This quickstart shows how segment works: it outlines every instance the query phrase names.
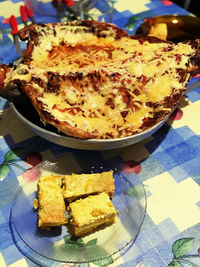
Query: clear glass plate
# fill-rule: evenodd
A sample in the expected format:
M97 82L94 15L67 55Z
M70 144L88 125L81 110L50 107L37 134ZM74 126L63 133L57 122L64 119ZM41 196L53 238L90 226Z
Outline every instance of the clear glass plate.
M137 175L126 173L120 170L114 171L115 185L115 192L112 201L118 213L116 223L105 227L102 227L93 233L81 238L75 238L71 237L66 226L52 228L51 231L42 230L37 227L37 213L33 207L33 201L36 196L37 184L37 180L25 184L18 187L16 194L15 200L12 206L10 216L13 227L12 231L14 229L25 245L29 247L29 254L33 254L51 260L60 262L79 263L93 262L105 259L126 248L130 243L135 241L143 223L146 211L146 202L145 191L143 186ZM84 173L107 171L101 166L94 169L89 167ZM45 171L52 171L52 164L51 166L51 170L48 169L48 164L45 163L47 167ZM40 164L39 170L43 172L43 165ZM58 167L54 172L61 173ZM38 175L38 170L34 173ZM65 173L68 173L66 169Z

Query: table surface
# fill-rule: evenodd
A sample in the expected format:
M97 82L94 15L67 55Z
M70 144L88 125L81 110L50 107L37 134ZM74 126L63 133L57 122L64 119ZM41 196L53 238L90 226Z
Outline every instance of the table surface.
M0 233L0 266L22 267L27 266L39 266L20 252L13 241L9 225L9 219L10 209L13 202L17 186L27 177L22 174L28 169L40 162L46 160L53 162L64 161L72 168L78 166L79 170L84 169L84 162L108 164L113 161L123 164L123 170L128 174L137 175L143 184L147 194L147 209L145 219L140 232L135 242L125 253L116 255L110 258L109 266L115 266L160 267L169 266L173 267L200 266L200 136L200 125L198 120L200 115L200 87L197 87L183 98L174 116L169 119L159 131L149 138L140 143L125 148L105 151L81 151L69 148L65 148L51 143L37 136L20 121L13 112L5 99L0 98ZM188 14L188 12L167 0L142 0L138 1L128 0L119 0L114 4L113 23L133 34L144 18L162 14ZM7 22L11 14L16 15L19 29L23 27L20 16L19 7L24 3L18 0L0 1L0 28L1 32L0 47L0 62L8 64L19 56L16 51L10 33L10 27ZM105 14L110 10L110 3L101 0L91 12L98 15ZM58 21L61 19L39 15L35 12L35 21L42 22ZM83 264L79 266L104 266L109 262L103 261L95 264ZM78 266L72 264L62 264L55 262L49 266ZM192 78L190 85L198 79ZM22 151L20 158L16 152ZM125 27L129 24L129 30ZM22 50L25 45L22 43Z

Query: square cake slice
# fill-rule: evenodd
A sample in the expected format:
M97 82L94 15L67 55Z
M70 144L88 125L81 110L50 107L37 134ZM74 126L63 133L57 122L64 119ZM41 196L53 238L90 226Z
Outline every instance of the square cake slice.
M71 226L74 235L77 236L81 236L85 234L90 233L99 226L105 224L110 224L114 222L115 222L116 214L116 210L109 197L109 195L104 192L98 195L92 195L87 197L83 199L80 199L74 202L70 203L67 209L69 214L69 222Z
M38 226L42 228L46 227L57 226L61 226L67 223L66 219L65 212L66 209L61 187L61 179L62 177L58 175L50 175L48 176L41 176L38 183L38 206L39 204L38 211Z
M73 201L79 199L77 198L85 197L92 194L98 194L104 192L105 192L112 198L115 188L114 184L113 171L109 171L107 172L88 174L79 174L65 175L63 179L63 194L65 199L69 202Z

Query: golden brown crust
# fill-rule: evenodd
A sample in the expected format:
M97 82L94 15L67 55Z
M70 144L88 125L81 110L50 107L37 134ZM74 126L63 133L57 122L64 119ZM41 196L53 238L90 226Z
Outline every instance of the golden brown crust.
M2 90L4 86L4 82L6 77L6 75L11 69L12 68L5 64L0 64L0 90Z
M115 24L101 22L89 20L82 20L78 21L74 21L65 23L58 23L62 26L69 26L67 25L78 27L82 26L88 28L89 31L94 33L96 35L105 37L106 32L108 32L111 28L114 32L115 30L116 38L116 39L121 38L124 36L128 36L127 32L122 29L118 28ZM26 40L32 40L36 42L38 38L38 34L37 27L45 28L51 26L49 27L53 27L58 24L56 23L50 23L46 24L37 24L31 25L22 29L18 31L18 34L21 40L25 41Z
M70 125L69 123L57 120L48 112L43 110L42 103L37 99L39 96L40 95L32 93L34 92L33 87L29 85L25 85L25 86L21 88L27 95L30 98L33 105L37 111L41 119L46 123L46 122L54 126L58 131L66 134L67 135L76 137L80 137L84 139L87 139L92 138L95 136L90 133L77 128Z
M194 40L192 40L184 42L190 45L192 46L190 47L193 47L196 51L195 55L191 58L190 65L188 66L188 70L192 76L200 73L200 40L198 39Z

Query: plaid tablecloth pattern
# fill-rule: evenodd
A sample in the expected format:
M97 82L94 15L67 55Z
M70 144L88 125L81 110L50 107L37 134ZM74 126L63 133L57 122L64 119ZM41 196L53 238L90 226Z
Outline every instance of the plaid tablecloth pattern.
M86 162L96 163L108 166L124 165L124 172L136 175L140 178L146 191L147 199L147 213L141 230L136 240L125 253L115 255L110 262L102 261L98 266L155 267L184 267L191 266L196 267L200 266L200 135L200 125L199 121L200 113L200 87L197 87L183 98L175 113L169 119L159 131L149 138L140 143L121 149L105 151L83 151L57 146L37 136L24 125L16 116L10 108L6 99L0 98L0 267L12 267L39 266L27 258L16 246L11 235L9 223L10 209L13 202L17 186L25 179L23 172L43 160L56 161L66 161L72 170L75 168L81 170L85 168ZM119 0L114 4L113 23L133 34L139 25L143 22L144 18L164 14L188 14L188 12L167 0ZM0 29L1 33L0 44L0 62L8 64L19 56L14 47L9 25L6 20L13 14L17 17L19 28L23 26L20 16L19 7L24 2L16 0L0 1ZM110 3L105 0L99 0L98 4L91 12L104 16L110 9ZM35 21L40 22L60 21L55 17L43 16L35 13ZM54 262L46 262L43 266L97 266L91 263L79 265L65 264ZM130 21L134 22L129 30L125 27ZM18 158L15 152L21 150L22 157ZM193 84L198 78L194 78L189 85ZM26 44L21 43L22 50ZM12 164L6 164L11 159Z

